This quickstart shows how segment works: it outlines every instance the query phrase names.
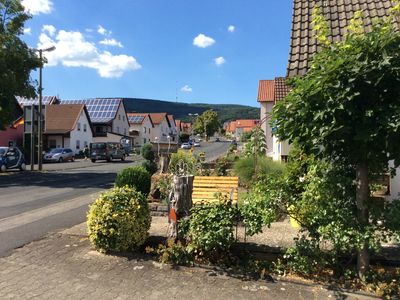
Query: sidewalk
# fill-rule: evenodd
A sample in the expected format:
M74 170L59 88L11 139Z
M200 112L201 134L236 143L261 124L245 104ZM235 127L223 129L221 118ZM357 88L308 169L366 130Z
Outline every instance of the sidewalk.
M43 299L163 299L171 297L178 299L323 299L331 298L370 299L366 296L337 291L329 291L321 286L287 282L282 279L274 282L245 280L237 276L202 268L174 268L151 260L147 257L137 253L124 256L103 255L93 250L86 236L86 227L84 223L76 226L27 245L14 251L12 255L0 259L0 299L28 299L32 298ZM151 232L152 237L163 236L166 232L166 217L153 217Z

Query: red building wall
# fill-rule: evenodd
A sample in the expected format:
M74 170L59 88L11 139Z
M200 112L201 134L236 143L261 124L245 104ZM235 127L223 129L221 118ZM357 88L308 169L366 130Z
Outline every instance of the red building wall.
M23 142L23 135L24 127L22 123L21 125L17 125L16 128L8 128L4 131L0 131L0 146L5 146L5 147L9 146L9 142L12 141L16 143L16 146L22 146Z

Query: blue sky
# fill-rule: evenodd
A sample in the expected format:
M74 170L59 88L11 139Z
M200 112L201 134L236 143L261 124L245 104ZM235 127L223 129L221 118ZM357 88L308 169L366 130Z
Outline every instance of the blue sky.
M57 50L46 54L48 60L43 77L45 95L58 95L63 99L75 99L93 97L121 97L144 98L174 101L177 93L179 102L226 103L258 106L256 99L259 80L285 75L289 48L292 6L292 0L201 0L113 0L21 0L34 17L26 23L24 39L30 47L41 48L55 45ZM35 79L38 74L31 74Z

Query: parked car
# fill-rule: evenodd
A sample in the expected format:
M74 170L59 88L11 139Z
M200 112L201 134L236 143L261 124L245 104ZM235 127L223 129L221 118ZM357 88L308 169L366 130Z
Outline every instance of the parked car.
M182 143L181 148L182 149L191 149L191 145L188 143Z
M195 141L193 144L194 147L200 147L201 146L199 142Z
M44 154L43 161L46 162L58 162L60 163L66 161L72 161L72 163L75 159L75 155L73 151L69 148L54 148Z
M105 160L109 162L113 160L114 159L121 159L121 161L124 161L126 156L125 150L122 144L114 142L100 142L96 143L91 143L90 146L90 156L91 160L94 164L97 160Z
M22 171L26 170L26 164L24 156L22 152L16 147L0 147L0 172L4 172L8 169L19 169Z

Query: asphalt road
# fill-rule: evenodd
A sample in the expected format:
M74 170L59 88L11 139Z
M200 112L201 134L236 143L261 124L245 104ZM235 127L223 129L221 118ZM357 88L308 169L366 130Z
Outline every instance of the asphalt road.
M0 173L0 257L9 255L14 249L39 239L48 234L84 222L88 207L104 189L110 188L113 184L117 173L124 168L143 162L139 156L130 156L125 162L115 161L110 163L79 160L72 162L43 164L43 172L30 172L9 171L5 173ZM202 142L200 147L195 149L195 152L205 151L208 162L215 159L219 156L225 154L230 144L229 142Z
M230 145L230 141L226 141L222 140L219 142L215 142L215 138L209 142L201 142L200 144L201 146L195 148L194 153L197 154L201 152L205 152L206 160L207 162L212 161L216 159L221 156L226 154L228 149Z
M109 163L103 162L78 161L58 164L44 164L44 172L8 172L0 175L0 257L7 255L14 249L32 241L36 240L51 232L55 232L60 229L69 227L84 221L88 206L100 192L112 186L117 173L122 169L136 164L130 157L126 162L117 161Z

